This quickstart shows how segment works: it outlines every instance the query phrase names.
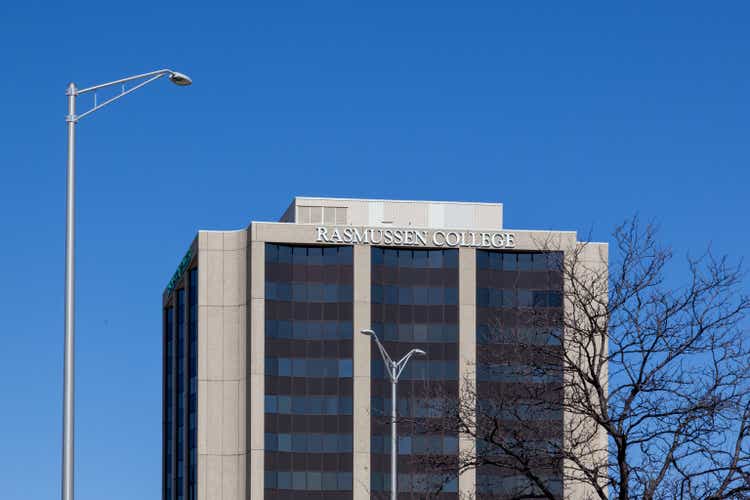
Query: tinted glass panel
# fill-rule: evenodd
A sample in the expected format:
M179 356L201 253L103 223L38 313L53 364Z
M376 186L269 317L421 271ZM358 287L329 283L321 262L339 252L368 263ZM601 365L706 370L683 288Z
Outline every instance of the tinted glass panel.
M414 423L399 423L398 456L399 473L397 485L400 500L430 498L457 499L456 480L445 482L445 477L436 474L424 465L424 455L440 455L448 463L456 459L458 435L423 431L419 429L424 423L438 422L446 403L445 397L458 398L458 250L412 250L387 248L372 248L371 305L371 325L391 356L397 360L413 348L419 348L427 352L427 358L412 358L402 373L398 386L397 412L400 418L413 418ZM390 435L391 385L379 351L373 347L371 363L371 478L372 498L387 499L390 493Z
M561 253L532 253L477 250L477 286L476 290L477 312L477 423L480 437L476 444L478 453L499 464L514 463L511 454L531 463L535 474L544 479L549 490L562 499L562 464L557 451L562 443L562 425L561 396L562 371L560 366L562 297ZM477 499L542 498L541 492L525 477L514 472L510 466L483 465L476 470ZM512 452L504 454L497 445L480 438L493 428L500 428L493 439L504 444Z
M352 498L352 388L353 280L351 247L313 247L267 244L265 271L265 442L264 479L265 499L321 499Z

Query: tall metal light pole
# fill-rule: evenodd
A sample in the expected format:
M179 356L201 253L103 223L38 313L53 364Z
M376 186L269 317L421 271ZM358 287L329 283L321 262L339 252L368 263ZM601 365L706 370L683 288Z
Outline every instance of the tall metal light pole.
M391 397L392 401L391 416L391 500L397 500L397 446L398 442L397 437L397 385L399 378L408 362L412 356L417 355L426 356L425 350L417 349L412 349L398 361L394 362L386 350L373 330L369 329L364 329L361 333L372 337L379 350L385 365L388 374L391 381Z
M75 126L79 120L132 92L166 75L175 85L186 86L192 83L191 79L185 75L168 69L163 69L81 89L77 89L74 83L69 84L66 93L68 97L68 114L66 118L68 126L67 191L65 265L65 307L64 368L62 482L62 500L74 500L74 311L75 231ZM94 106L80 115L76 115L76 96L116 85L121 85L122 89L119 94L99 104L94 99ZM125 83L142 80L133 87L126 89Z

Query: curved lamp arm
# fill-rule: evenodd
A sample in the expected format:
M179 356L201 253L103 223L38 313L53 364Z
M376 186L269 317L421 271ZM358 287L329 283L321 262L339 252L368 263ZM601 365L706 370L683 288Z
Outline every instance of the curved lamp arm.
M89 110L79 115L71 115L66 118L67 121L76 122L111 103L136 90L164 76L168 76L170 80L177 85L182 86L190 85L192 81L187 75L168 69L164 69L142 74L135 75L109 82L92 86L82 89L76 89L72 83L68 88L67 95L74 97L80 95L116 85L125 83L136 80L146 79L128 90L123 89L121 93L95 106Z
M395 364L387 352L374 331L369 329L364 330L360 330L362 334L372 337L377 346L386 365L390 377L393 378L394 374L394 370Z
M417 349L412 349L395 364L397 370L395 376L396 380L398 380L401 374L405 368L409 360L415 355L426 356L425 350Z

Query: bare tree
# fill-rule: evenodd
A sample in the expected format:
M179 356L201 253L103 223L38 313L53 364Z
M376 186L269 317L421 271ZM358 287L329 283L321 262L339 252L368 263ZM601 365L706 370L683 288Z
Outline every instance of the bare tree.
M750 298L744 294L741 267L709 253L687 260L687 270L678 281L672 252L658 243L654 226L641 224L635 217L614 230L610 257L592 255L593 249L582 244L564 253L550 282L550 288L558 287L565 307L516 307L511 321L506 308L499 309L487 337L477 348L476 382L465 380L458 402L445 399L439 424L476 443L474 450L461 452L457 471L493 471L497 477L521 478L516 489L496 489L498 498L561 498L561 481L592 499L750 499L750 341L745 327ZM428 462L437 470L456 471L455 463L436 455L417 458ZM501 381L525 379L527 383L503 385ZM552 250L548 243L541 243L540 250ZM487 378L501 382L483 386ZM549 251L550 258L562 255Z

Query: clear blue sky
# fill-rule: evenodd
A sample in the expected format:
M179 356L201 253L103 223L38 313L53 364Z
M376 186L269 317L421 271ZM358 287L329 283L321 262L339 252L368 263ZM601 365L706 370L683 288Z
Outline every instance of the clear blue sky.
M265 2L200 2L27 2L0 3L0 43L2 114L0 129L0 259L3 263L0 299L0 494L4 500L51 499L59 495L61 424L66 85L70 79L83 86L167 66L189 73L196 84L184 89L160 81L80 123L78 147L77 499L158 499L160 484L160 294L197 230L242 228L251 220L275 220L295 195L494 201L505 203L506 227L578 230L605 241L614 223L636 212L661 222L664 238L681 254L700 251L709 241L716 252L750 257L747 217L750 96L750 6L745 2L631 2L616 6L600 2L433 2L371 2L369 8L334 2Z

